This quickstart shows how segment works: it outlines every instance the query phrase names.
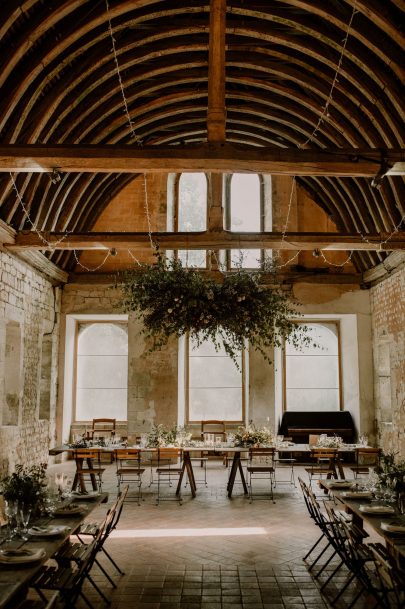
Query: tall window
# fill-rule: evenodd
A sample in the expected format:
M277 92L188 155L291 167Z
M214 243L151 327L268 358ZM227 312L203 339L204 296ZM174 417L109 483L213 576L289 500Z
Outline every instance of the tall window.
M177 228L178 232L192 232L205 231L207 226L207 180L205 174L201 173L183 173L180 178L179 183L178 199ZM206 267L206 254L205 250L183 250L178 252L178 257L182 262L184 266Z
M127 420L127 382L128 360L128 336L127 325L119 322L111 323L96 322L92 323L79 323L77 331L76 384L76 420L90 420L94 418L107 417L123 420Z
M257 174L239 174L237 173L230 176L230 181L227 210L227 226L229 231L236 232L251 232L258 233L263 230L263 205L260 179ZM242 266L248 268L258 268L261 264L261 251L257 249L243 250L231 250L228 255L228 267Z
M340 392L339 329L338 322L325 322L320 323L305 323L315 344L298 350L286 342L285 350L285 406L287 410L298 411L332 411L340 409Z
M188 372L188 403L187 422L191 423L206 420L222 420L230 422L243 422L244 418L243 389L243 358L242 353L238 361L239 370L222 347L218 352L211 341L205 341L198 347L190 338L189 343Z

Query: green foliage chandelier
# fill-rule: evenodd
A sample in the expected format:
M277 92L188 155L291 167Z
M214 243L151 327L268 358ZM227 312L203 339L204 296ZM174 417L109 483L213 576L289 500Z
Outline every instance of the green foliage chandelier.
M168 260L158 251L156 265L142 264L135 269L124 272L119 285L123 294L121 305L127 311L134 311L143 322L145 335L152 343L151 352L166 344L171 336L180 337L188 333L198 344L210 339L218 350L222 346L236 364L240 353L248 344L259 352L269 362L268 349L275 346L280 347L287 341L297 347L312 343L305 326L292 321L299 315L296 307L279 287L270 288L261 285L262 272L239 268L223 276L220 283L195 268L184 268L179 260Z

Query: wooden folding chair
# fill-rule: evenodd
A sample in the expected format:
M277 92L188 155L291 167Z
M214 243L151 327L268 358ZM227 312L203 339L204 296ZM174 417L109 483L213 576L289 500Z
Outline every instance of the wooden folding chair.
M275 448L259 448L251 447L249 450L249 462L247 466L249 493L250 503L253 499L253 479L267 479L270 483L270 498L274 504L273 488L275 485L275 471L274 462Z
M135 483L138 490L136 498L139 506L140 505L142 480L142 475L146 469L141 467L141 452L137 449L127 448L125 449L115 449L116 470L117 480L118 497L121 493L121 485L125 483Z
M338 450L329 448L313 448L311 451L311 457L313 461L311 465L305 468L306 472L308 473L310 486L313 479L332 478L338 479L336 468L336 463L338 456Z
M158 490L157 491L157 506L161 500L178 500L180 505L182 501L180 483L184 472L183 459L183 450L178 448L158 448L158 464L156 469ZM173 479L178 481L175 497L161 496L161 489L162 481L172 487L172 481Z
M365 447L359 447L355 449L355 465L350 468L354 475L354 478L356 478L360 475L369 475L370 470L378 466L381 454L381 449L377 448Z
M101 453L100 449L90 448L78 449L74 451L74 459L76 463L76 471L72 488L74 491L79 483L81 493L86 493L86 479L90 480L93 490L102 490L102 476L106 468L101 467Z

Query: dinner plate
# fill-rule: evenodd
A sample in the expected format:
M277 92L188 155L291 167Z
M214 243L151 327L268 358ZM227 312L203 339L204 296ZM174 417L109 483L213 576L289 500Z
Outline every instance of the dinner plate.
M353 484L353 482L351 481L342 480L340 481L336 481L332 482L329 484L329 488L351 488Z
M395 513L395 509L391 506L379 505L365 504L359 506L359 510L364 513L380 515L378 514L390 514Z
M28 532L31 536L46 537L51 537L60 535L68 531L69 529L68 527L59 525L51 525L47 526L36 526L29 528Z
M73 504L70 504L65 507L62 507L56 510L55 509L54 516L70 517L68 516L70 516L82 514L83 510L81 506Z
M346 491L342 493L342 496L346 498L359 499L365 499L372 498L372 493L369 491Z
M6 549L0 550L0 563L5 564L24 564L34 562L43 559L46 555L44 548L39 548L35 550L25 549Z
M387 532L394 533L405 533L405 522L397 521L391 521L389 522L382 522L381 525L381 529Z
M92 492L85 493L75 492L71 494L76 498L81 500L79 501L93 500L99 497L100 493L97 491L90 491Z

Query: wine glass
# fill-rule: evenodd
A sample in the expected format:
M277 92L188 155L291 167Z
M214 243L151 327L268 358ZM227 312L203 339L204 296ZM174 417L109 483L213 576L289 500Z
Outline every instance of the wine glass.
M5 500L4 507L4 512L7 518L8 523L8 530L7 541L11 540L17 535L18 525L16 521L18 510L18 501Z
M28 505L24 503L20 503L18 511L19 519L22 526L21 535L21 539L25 540L29 539L28 526L30 519L32 511L32 506Z
M72 495L72 487L73 481L72 477L65 475L64 474L61 487L61 498L63 499L70 498Z

